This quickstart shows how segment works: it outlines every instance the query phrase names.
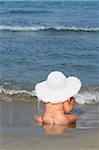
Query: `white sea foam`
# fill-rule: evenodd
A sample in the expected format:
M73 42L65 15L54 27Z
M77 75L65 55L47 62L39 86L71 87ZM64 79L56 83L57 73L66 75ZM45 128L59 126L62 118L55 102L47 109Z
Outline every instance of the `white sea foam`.
M70 26L72 27L66 26L61 26L57 25L53 26L43 26L45 25L37 26L9 26L1 25L0 27L0 31L5 31L20 32L26 32L31 31L35 32L40 31L48 31L52 30L57 31L69 31L80 32L78 31L85 32L99 32L99 27L95 28L97 27L80 27Z
M79 104L94 104L99 103L99 92L94 93L94 94L88 92L84 92L86 93L80 94L80 93L75 96L76 98L76 102Z
M7 88L7 90L1 87L0 89L0 93L3 93L7 95L12 95L23 94L27 94L33 96L35 96L35 91L34 90L30 91L24 90L16 90L12 89L14 90L8 90Z
M5 82L6 83L2 83L0 87L0 95L2 95L2 94L6 96L8 95L12 96L13 95L17 95L15 96L19 95L23 97L24 95L24 98L28 96L28 95L31 96L35 96L35 90L33 90L33 88L31 86L22 84L9 83ZM96 86L83 86L80 91L76 96L75 94L76 102L79 104L94 104L99 103L99 87L98 85Z
M99 94L98 90L96 91L91 90L89 91L84 89L84 91L79 93L75 96L76 100L77 103L80 104L94 104L99 103ZM21 95L26 94L24 96L28 95L31 96L35 96L35 91L34 90L30 91L24 90L19 90L11 89L13 90L9 89L4 89L1 85L0 91L1 95L3 93L7 96L8 95L12 96L13 95L19 95L20 94Z

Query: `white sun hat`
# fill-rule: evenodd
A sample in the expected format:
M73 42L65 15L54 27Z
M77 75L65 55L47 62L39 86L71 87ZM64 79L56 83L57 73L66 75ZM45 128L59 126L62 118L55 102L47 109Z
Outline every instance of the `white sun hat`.
M46 81L41 82L37 84L36 83L35 89L35 93L38 98L38 100L45 102L58 103L64 102L65 101L69 99L70 97L75 96L80 89L81 87L81 82L78 78L74 76L66 77L62 72L58 71L55 71L51 72L48 76Z

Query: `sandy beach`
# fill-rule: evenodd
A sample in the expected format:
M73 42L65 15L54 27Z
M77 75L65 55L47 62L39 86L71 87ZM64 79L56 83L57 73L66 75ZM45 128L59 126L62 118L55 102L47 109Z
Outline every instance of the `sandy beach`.
M44 126L38 125L34 122L33 117L37 112L36 106L37 105L32 103L14 102L0 102L0 150L23 150L21 149L28 150L51 150L49 149L56 150L54 149L61 150L59 149L64 150L66 149L71 150L98 150L99 148L99 142L98 144L99 138L99 112L98 105L77 105L74 113L78 114L78 119L76 128L70 127L72 128L67 128L63 126L53 126L47 125Z
M55 149L59 150L61 149L62 150L68 149L69 150L98 150L99 148L99 142L98 144L99 138L99 130L91 130L93 131L76 132L69 133L61 135L44 135L26 134L2 134L0 137L0 149L3 150L37 150L57 150Z
M0 3L0 150L99 150L99 1L93 0L22 0L1 0ZM78 94L71 95L76 97L76 104L72 113L77 116L77 125L68 127L67 126L45 125L35 124L33 116L39 114L37 110L37 100L35 96L35 85L41 81L45 81L48 75L51 71L61 71L66 77L75 76L79 78L82 83L82 87ZM40 103L41 113L43 112L43 104ZM58 95L63 94L60 91Z

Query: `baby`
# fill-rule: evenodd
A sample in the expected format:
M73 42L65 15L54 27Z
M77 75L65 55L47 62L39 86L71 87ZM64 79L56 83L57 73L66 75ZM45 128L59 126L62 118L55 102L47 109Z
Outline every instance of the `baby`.
M47 81L43 81L43 82L37 84L35 88L36 95L38 98L38 99L43 101L44 103L45 109L44 107L44 112L42 116L36 116L34 117L35 121L40 123L43 124L61 125L66 125L75 124L76 122L76 116L72 114L67 114L72 111L74 107L75 99L73 96L80 90L81 84L80 80L76 77L71 76L71 77L66 78L64 74L62 72L56 71L52 71L48 76Z

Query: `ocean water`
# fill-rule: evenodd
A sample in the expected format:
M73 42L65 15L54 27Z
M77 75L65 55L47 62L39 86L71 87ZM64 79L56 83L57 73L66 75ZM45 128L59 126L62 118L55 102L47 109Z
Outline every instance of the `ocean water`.
M72 75L76 76L80 78L82 82L82 88L76 96L77 102L81 104L88 103L95 103L99 102L99 1L61 1L45 1L47 2L41 1L9 1L0 1L0 100L5 100L10 101L12 100L11 96L16 96L21 95L25 100L29 96L34 95L34 88L35 84L43 80L46 80L48 73L54 70L62 71L67 77Z

